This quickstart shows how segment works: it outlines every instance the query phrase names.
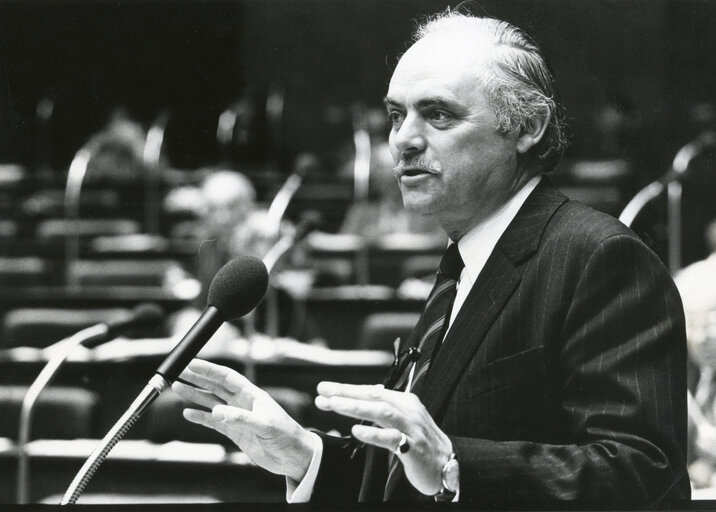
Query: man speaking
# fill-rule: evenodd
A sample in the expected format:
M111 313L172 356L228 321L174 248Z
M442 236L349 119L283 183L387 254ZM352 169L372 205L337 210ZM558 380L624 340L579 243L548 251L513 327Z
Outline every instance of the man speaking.
M690 497L686 464L685 337L682 305L672 280L658 259L631 231L612 218L566 198L543 176L558 163L564 144L559 103L551 71L539 47L520 29L501 21L448 12L435 17L418 29L415 42L399 60L384 101L392 124L389 141L396 165L394 170L407 211L435 218L451 239L416 330L402 346L400 364L383 385L366 386L324 382L318 385L317 407L361 420L352 430L353 440L308 432L290 418L268 395L231 369L194 360L172 389L209 411L187 409L184 417L228 435L257 465L287 477L288 501L331 501L434 500L508 507L520 504L569 500L608 508L668 506Z

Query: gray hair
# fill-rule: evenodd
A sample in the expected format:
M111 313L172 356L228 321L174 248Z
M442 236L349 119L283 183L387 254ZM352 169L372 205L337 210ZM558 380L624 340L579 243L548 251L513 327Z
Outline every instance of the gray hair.
M503 133L522 132L530 126L532 117L549 114L549 122L543 137L530 151L540 162L539 168L545 172L552 170L557 165L566 145L564 130L563 112L555 85L555 77L541 48L522 30L506 22L491 18L477 17L448 10L432 17L418 27L414 35L414 42L437 32L453 33L457 31L468 31L485 35L494 46L495 51L490 54L487 62L491 72L481 80L498 121L498 130Z

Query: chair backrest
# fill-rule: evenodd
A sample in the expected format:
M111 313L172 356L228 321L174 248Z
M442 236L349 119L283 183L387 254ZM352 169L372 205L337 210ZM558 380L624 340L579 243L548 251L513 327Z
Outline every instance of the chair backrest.
M396 338L400 337L405 341L412 331L420 316L418 312L383 312L370 314L364 319L360 331L356 349L393 351L393 343Z
M39 239L47 239L60 238L72 234L76 234L83 238L107 235L126 235L140 233L140 227L137 221L129 219L83 219L73 220L72 219L49 219L41 221L36 228L36 237Z
M101 322L110 322L123 319L129 315L130 310L125 308L108 308L76 309L50 308L19 308L10 311L6 314L0 329L0 348L8 348L22 346L42 348L60 340L82 329Z
M167 285L177 273L183 274L180 264L173 260L159 259L144 259L140 260L134 259L113 260L79 260L72 263L69 269L71 280L81 286L152 286L161 287Z
M99 436L99 398L96 393L85 389L74 387L49 387L42 392L36 403L30 433L30 439L61 439L94 438ZM14 439L18 438L20 411L23 399L28 388L24 386L10 385L0 385L0 436Z
M50 278L52 270L51 265L47 260L32 256L24 257L0 257L0 286L36 286L46 284Z

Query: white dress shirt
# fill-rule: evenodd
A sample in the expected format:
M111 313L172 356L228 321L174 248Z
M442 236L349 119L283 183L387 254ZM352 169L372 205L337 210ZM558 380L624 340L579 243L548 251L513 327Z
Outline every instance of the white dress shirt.
M465 264L456 287L457 291L450 318L447 333L489 257L497 243L528 197L541 180L541 176L536 176L529 181L509 200L482 222L471 229L457 242L459 252ZM314 453L307 472L300 484L287 477L287 491L286 498L288 503L300 503L309 501L314 487L322 455L323 448L322 441L318 435L314 434Z

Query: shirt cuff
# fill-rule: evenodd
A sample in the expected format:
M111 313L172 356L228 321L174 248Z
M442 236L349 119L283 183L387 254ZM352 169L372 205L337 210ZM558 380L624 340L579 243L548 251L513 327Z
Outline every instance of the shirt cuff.
M315 485L322 456L323 448L323 444L321 438L316 434L312 432L314 443L314 448L313 455L306 473L303 479L299 483L286 476L286 499L287 503L305 503L309 502Z

